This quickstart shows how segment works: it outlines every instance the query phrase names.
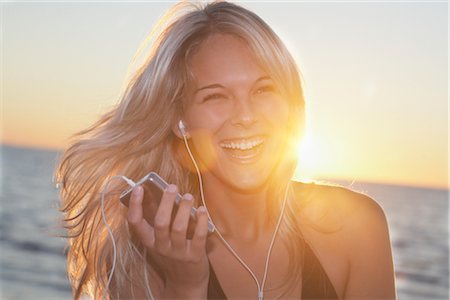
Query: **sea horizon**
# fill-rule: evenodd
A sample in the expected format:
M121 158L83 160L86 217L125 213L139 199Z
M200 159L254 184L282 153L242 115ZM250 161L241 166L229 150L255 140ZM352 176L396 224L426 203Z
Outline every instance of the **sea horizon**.
M63 231L61 225L62 214L58 211L59 203L58 191L52 178L60 151L12 146L1 144L0 201L0 299L71 299L71 291L66 269L66 254L67 241L61 237ZM398 300L449 299L449 245L448 212L449 208L448 189L373 183L358 181L324 179L325 183L338 184L370 196L383 208L389 225L394 260Z
M431 189L433 190L448 191L450 190L450 181L446 186L434 185L425 185L408 183L400 182L379 181L366 179L358 179L354 178L352 179L341 177L322 177L324 178L312 179L301 179L298 181L304 182L315 181L313 182L328 184L338 184L342 185L346 187L351 187L355 183L359 183L377 185L381 185L397 187ZM10 143L0 142L0 152L2 147L8 147L12 148L34 150L39 151L43 151L54 152L61 155L65 148L59 148L47 147L31 145L21 145ZM0 177L1 180L1 174Z

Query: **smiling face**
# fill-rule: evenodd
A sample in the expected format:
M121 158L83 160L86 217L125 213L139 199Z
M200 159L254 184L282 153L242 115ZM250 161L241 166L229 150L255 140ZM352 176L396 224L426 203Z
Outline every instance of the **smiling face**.
M209 182L216 182L222 186L243 192L249 192L262 188L279 162L285 142L288 123L289 105L287 99L283 97L276 83L257 63L245 43L232 35L214 34L202 43L190 60L190 71L194 78L192 95L184 115L186 126L189 132L197 161L202 164L204 177Z

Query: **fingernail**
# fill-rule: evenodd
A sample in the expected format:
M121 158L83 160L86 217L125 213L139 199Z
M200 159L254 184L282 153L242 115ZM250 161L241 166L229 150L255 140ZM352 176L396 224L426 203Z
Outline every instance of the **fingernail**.
M199 208L198 206L197 212L201 214L205 214L206 212L206 208L204 206L200 206Z
M142 191L142 187L141 186L137 186L135 187L134 187L132 192L134 196L138 196L140 195Z
M170 184L167 189L168 192L175 193L177 189L176 185Z
M193 200L193 196L190 194L188 193L183 196L183 200L187 201L191 201Z

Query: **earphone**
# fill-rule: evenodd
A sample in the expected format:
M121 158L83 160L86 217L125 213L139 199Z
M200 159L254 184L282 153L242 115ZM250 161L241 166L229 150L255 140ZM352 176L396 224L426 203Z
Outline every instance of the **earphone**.
M180 119L178 123L178 127L180 132L182 136L188 138L189 136L186 130L186 127L183 121L183 120Z

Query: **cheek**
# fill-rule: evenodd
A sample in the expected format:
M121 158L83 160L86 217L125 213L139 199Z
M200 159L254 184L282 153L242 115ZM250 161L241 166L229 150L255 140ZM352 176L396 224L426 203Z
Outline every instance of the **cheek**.
M269 121L274 127L279 128L283 128L287 126L289 117L289 106L286 100L278 97L274 99L267 99L266 101L262 101L258 104L261 115L263 115L265 119Z
M216 109L201 109L197 108L186 112L185 116L191 138L190 142L194 149L193 149L196 154L196 158L202 163L198 164L202 171L207 171L213 168L214 164L217 160L217 149L215 148L214 137L216 132L222 127L226 120L224 117L223 111Z
M199 128L190 130L191 141L191 145L193 145L195 154L194 156L198 158L201 163L199 166L201 169L201 171L206 171L211 169L217 159L217 154L216 150L214 146L213 138L213 134L209 131Z
M227 117L226 109L224 106L214 105L207 105L209 106L200 107L192 109L186 113L187 122L192 130L202 130L210 132L215 132L221 128L226 121Z

